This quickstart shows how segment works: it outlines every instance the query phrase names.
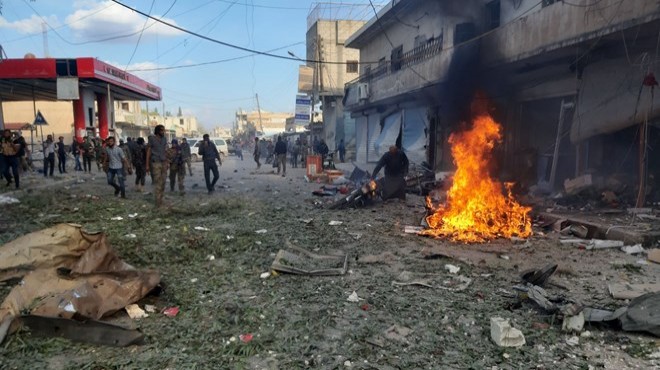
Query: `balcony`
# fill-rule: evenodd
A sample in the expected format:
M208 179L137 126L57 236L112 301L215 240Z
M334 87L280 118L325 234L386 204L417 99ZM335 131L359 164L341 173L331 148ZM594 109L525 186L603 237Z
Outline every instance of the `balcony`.
M346 92L345 105L350 109L354 109L360 106L368 106L374 104L383 103L400 95L417 91L428 86L433 86L448 80L453 69L457 68L462 62L467 63L468 58L475 59L477 51L476 44L463 46L442 51L442 38L432 40L403 54L400 59L384 62L373 68L367 70L357 79L346 85ZM360 99L358 95L357 86L364 83L368 84L369 94L368 99Z
M574 0L572 4L558 2L516 19L496 29L482 39L482 63L487 66L516 62L555 50L587 41L599 39L606 35L660 19L660 2L645 0Z

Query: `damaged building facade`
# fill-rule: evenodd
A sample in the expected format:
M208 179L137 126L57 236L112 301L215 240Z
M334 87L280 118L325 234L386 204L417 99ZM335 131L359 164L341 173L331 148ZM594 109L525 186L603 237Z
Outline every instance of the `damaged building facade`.
M575 0L568 2L543 0L443 1L400 0L391 2L347 41L347 47L360 49L360 77L346 85L345 107L356 121L357 163L375 162L391 144L401 145L413 162L426 161L439 171L453 167L447 141L450 133L459 129L463 120L468 122L476 91L482 91L493 108L491 113L504 127L504 140L497 157L503 176L526 185L542 184L559 189L566 179L589 173L605 178L621 172L636 182L641 168L647 168L651 175L658 173L656 160L645 150L658 141L656 118L660 112L660 103L652 92L656 83L653 73L659 57L660 4L654 1L634 0Z

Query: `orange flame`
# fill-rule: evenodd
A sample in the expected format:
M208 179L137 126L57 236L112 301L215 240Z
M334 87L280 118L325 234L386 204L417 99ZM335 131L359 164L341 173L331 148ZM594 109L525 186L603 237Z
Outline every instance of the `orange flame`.
M512 183L505 184L506 194L504 196L502 183L490 177L488 166L492 150L502 137L500 125L487 115L481 115L474 120L472 129L466 131L452 134L449 139L453 158L457 168L453 180L453 185L447 193L447 204L434 206L431 199L427 198L427 206L434 212L426 219L431 229L424 230L423 234L438 237L447 237L454 241L470 243L481 242L500 237L528 237L532 233L529 215L531 208L522 206L514 199L511 191Z

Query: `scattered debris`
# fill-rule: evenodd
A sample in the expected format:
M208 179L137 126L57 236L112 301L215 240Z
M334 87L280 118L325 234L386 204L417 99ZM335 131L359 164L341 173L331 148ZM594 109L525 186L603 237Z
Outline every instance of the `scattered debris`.
M155 313L156 311L156 307L153 305L146 304L144 307L145 307L145 311L149 313Z
M521 279L525 282L540 287L544 287L548 280L556 270L558 266L557 264L549 264L540 269L532 269L523 271L520 275Z
M205 227L199 226L194 227L195 230L200 231L210 231L210 229Z
M329 222L329 226L338 226L343 224L343 222L341 221L337 221L333 220Z
M566 343L571 346L575 346L579 345L579 337L577 336L573 336L567 339L566 338Z
M261 229L254 232L257 234L264 234L268 232L267 229Z
M460 271L460 267L454 265L448 264L447 264L444 266L446 271L447 270L450 274L456 274Z
M309 218L305 219L301 219L300 221L306 224L311 224L309 223L313 222L313 218Z
M126 234L124 237L131 239L137 238L137 235L135 234Z
M636 244L632 246L625 246L621 248L622 251L629 255L632 255L642 253L645 251L641 244Z
M244 343L249 343L253 338L253 334L249 333L245 333L247 334L243 334L239 335L239 339Z
M139 319L148 317L149 315L142 309L136 304L133 304L126 306L125 309L128 315L131 319Z
M587 174L571 179L566 179L564 182L564 186L565 190L568 195L574 195L584 190L589 188L593 185L592 176L591 174Z
M582 331L584 327L585 321L584 313L580 312L578 315L572 316L565 316L562 325L562 330L568 332L574 332L578 333Z
M649 261L660 264L660 249L655 248L657 249L652 249L648 251L648 255L647 257Z
M490 319L491 325L491 338L499 347L522 347L526 342L524 337L521 331L512 327L509 322L509 321L499 317L494 317Z
M134 218L138 216L138 213L132 213L134 214L129 214L128 217L130 218Z
M421 233L424 229L423 227L419 226L404 226L404 233L409 234L417 234Z
M397 325L393 325L385 331L385 337L388 339L403 342L407 342L406 337L411 334L413 330L409 328Z
M363 299L358 297L358 295L356 291L353 291L349 296L347 299L348 302L351 302L356 303Z
M179 312L179 308L177 307L168 307L170 308L166 308L161 312L165 315L169 317L176 317Z
M0 195L0 205L4 205L20 203L20 202L18 199L11 197L3 195Z
M231 235L226 235L226 239L228 240L232 240L236 238L235 237Z
M215 256L213 255L208 255L207 254L206 259L210 261L214 261L215 260Z
M269 272L263 272L265 273L261 273L260 276L261 279L266 279L271 276L271 273Z
M648 293L655 293L660 292L660 283L637 284L619 283L608 284L609 291L613 298L618 299L633 299L641 296Z
M114 221L119 221L123 220L123 217L119 216L115 216L117 217L112 217L111 220Z
M287 242L290 245L288 250L279 250L271 266L271 270L293 274L321 276L342 275L346 274L348 263L348 255L335 256L331 255L319 255L291 245Z

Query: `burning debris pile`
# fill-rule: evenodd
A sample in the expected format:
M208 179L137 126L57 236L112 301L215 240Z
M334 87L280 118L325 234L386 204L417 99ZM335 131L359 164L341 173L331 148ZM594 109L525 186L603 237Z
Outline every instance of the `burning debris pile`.
M494 146L502 139L501 126L488 115L482 114L475 119L472 128L466 131L452 134L449 139L454 160L457 168L453 180L453 185L447 193L447 200L445 204L434 204L431 198L427 196L427 205L432 213L426 218L430 229L423 231L423 235L449 238L454 241L471 243L484 241L500 237L528 237L532 233L529 213L531 209L518 204L511 193L511 183L503 184L491 177L489 171L489 160ZM506 196L502 191L506 189Z

